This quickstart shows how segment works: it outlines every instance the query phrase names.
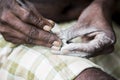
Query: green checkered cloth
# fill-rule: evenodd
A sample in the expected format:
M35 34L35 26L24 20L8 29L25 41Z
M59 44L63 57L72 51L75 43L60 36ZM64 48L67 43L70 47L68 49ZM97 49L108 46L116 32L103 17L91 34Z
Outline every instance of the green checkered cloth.
M90 61L86 59L78 57L67 56L59 55L53 55L50 50L51 49L39 46L21 45L18 46L11 43L5 41L1 35L0 36L0 80L72 80L79 74L84 70L91 67L100 67Z

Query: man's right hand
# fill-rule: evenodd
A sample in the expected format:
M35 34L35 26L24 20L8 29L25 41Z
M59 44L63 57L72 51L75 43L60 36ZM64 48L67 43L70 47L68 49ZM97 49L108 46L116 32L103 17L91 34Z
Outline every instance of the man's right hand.
M50 47L55 46L59 46L60 41L58 37L55 34L51 33L50 32L50 31L54 25L54 22L43 17L39 14L34 6L34 5L29 2L25 0L26 1L22 0L0 0L0 32L7 41L17 44L32 44L45 46Z

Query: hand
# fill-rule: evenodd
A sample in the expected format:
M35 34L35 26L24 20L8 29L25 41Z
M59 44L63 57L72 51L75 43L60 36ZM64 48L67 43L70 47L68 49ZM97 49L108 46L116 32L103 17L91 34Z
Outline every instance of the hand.
M72 27L68 28L68 29L61 32L59 36L61 37L61 39L65 40L71 43L68 43L61 48L61 54L67 55L78 56L85 57L89 57L98 55L106 53L107 55L107 53L111 53L112 52L114 48L115 38L114 32L111 26L112 24L109 16L106 12L106 11L103 12L102 8L100 6L93 4L91 4L88 8L83 11L83 12L80 16L78 22ZM81 37L82 41L81 43L74 43L70 41L73 39L77 37Z
M33 44L45 46L50 47L57 43L58 41L58 44L60 40L59 39L56 35L50 32L50 31L54 25L54 22L45 18L38 13L36 9L33 5L34 4L32 4L26 0L0 0L0 33L4 36L5 40L6 40L13 43L18 44Z

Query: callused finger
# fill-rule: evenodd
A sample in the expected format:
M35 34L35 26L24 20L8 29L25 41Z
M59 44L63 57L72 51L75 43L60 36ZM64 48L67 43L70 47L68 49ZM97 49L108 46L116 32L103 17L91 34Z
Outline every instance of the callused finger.
M41 40L37 38L36 40L36 37L31 37L33 36L30 37L25 35L20 32L15 30L16 29L12 29L10 26L4 25L0 25L0 31L4 37L6 41L7 41L17 44L31 44L44 46L48 47L52 47L54 44L54 46L58 46L60 44L56 41L54 41L53 44L45 41L46 40ZM48 40L49 40L49 39L48 38Z
M2 20L12 26L12 28L16 29L17 30L30 37L34 39L39 39L37 40L45 41L47 43L53 44L51 43L57 44L53 42L56 41L60 42L59 41L59 39L55 34L39 29L38 29L35 27L31 25L27 24L23 22L9 11L8 11L2 16Z
M48 20L42 17L37 11L38 10L34 10L37 9L35 7L31 7L25 8L21 6L17 5L15 5L17 6L13 8L13 13L21 19L22 21L27 22L37 27L47 31L50 31L54 25L54 22L50 20Z

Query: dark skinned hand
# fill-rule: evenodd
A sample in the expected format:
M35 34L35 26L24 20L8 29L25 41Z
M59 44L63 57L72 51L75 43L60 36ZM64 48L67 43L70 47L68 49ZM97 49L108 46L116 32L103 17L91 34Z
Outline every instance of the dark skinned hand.
M54 34L50 32L50 31L54 25L54 22L45 18L39 14L34 6L34 5L29 2L25 0L26 1L22 0L0 0L0 33L2 34L6 41L7 41L17 44L32 44L39 45L43 46L50 47L58 45L59 46L60 41L58 37Z

